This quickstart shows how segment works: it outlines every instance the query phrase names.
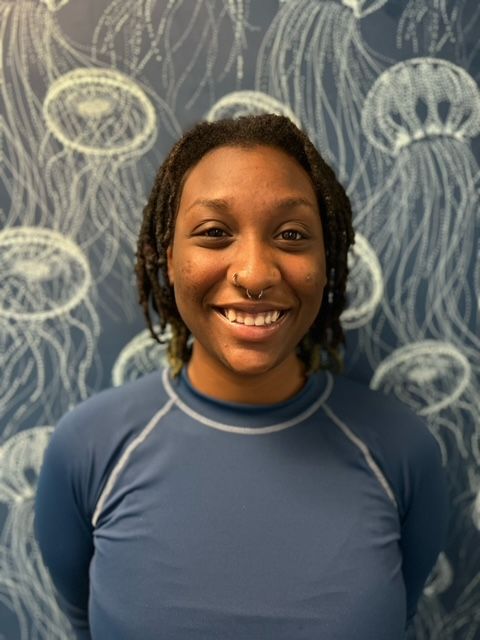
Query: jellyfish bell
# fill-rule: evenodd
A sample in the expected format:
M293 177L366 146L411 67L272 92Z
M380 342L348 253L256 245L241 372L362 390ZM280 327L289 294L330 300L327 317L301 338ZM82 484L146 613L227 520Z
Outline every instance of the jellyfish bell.
M135 380L144 375L167 365L166 352L167 344L156 342L151 335L149 330L144 330L136 336L122 349L115 362L112 371L112 385L119 386L126 382ZM162 335L162 340L167 341L172 334L168 328ZM159 332L159 327L155 327L156 331Z
M0 284L0 322L12 320L18 322L36 323L67 314L80 304L87 296L92 283L89 265L83 253L76 244L64 236L52 230L33 227L15 227L0 232L0 267L3 275Z
M87 96L76 104L72 105L79 115L87 120L90 119L100 119L110 115L114 108L114 102L108 97L89 97Z
M383 279L381 266L375 252L363 235L357 232L355 236L355 242L350 251L348 257L349 274L346 293L348 302L347 307L341 315L342 326L347 330L352 330L364 325L371 319L383 296Z
M207 113L205 117L210 122L226 118L235 118L247 115L256 115L270 113L286 116L300 128L301 124L294 112L289 107L273 97L259 91L253 91L245 90L230 93L225 95L215 103Z
M463 141L480 133L480 94L475 81L464 69L446 60L424 57L401 62L391 67L381 74L371 88L366 97L362 113L362 127L367 138L372 145L390 155L397 156L405 146L426 138L438 136L449 136Z
M20 258L12 264L11 273L31 281L39 281L46 280L52 277L52 267L48 264L39 264L33 259L24 259Z
M419 415L427 415L437 412L453 403L461 396L468 386L471 376L471 368L468 360L453 344L432 340L427 340L409 344L394 351L377 367L370 383L371 389L380 389L387 393L392 393L415 410Z
M157 123L155 108L144 90L130 77L113 69L81 68L67 73L59 78L50 86L43 104L43 113L46 125L52 135L67 148L86 155L104 158L109 157L128 156L143 153L151 147L156 137Z

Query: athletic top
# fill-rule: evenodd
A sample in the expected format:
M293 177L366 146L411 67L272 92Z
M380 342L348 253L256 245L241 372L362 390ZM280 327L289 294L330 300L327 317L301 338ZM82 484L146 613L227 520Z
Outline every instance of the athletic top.
M91 398L63 417L51 438L39 480L35 520L37 541L56 587L60 603L81 640L401 640L426 580L443 544L446 530L446 494L438 445L421 420L396 401L355 382L323 372L311 376L301 391L288 401L266 406L222 402L195 391L185 372L175 381L165 369Z

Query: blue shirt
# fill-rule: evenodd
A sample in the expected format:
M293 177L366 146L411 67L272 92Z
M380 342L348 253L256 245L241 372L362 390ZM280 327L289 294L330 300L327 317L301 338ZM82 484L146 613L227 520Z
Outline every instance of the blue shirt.
M118 388L107 390L86 401L64 417L53 434L41 472L36 503L36 536L58 592L60 602L81 639L103 640L402 640L428 575L443 544L446 530L445 487L438 446L422 422L396 401L342 377L321 373L311 376L302 390L288 401L267 406L226 403L206 396L193 389L185 372L174 382L164 370Z

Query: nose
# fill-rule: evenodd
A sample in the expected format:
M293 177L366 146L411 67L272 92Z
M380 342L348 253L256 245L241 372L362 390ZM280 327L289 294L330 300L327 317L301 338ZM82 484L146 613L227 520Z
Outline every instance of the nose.
M274 255L274 253L267 244L258 239L253 239L238 244L236 254L229 268L229 281L235 285L240 286L253 292L263 291L279 283L281 279L281 272Z

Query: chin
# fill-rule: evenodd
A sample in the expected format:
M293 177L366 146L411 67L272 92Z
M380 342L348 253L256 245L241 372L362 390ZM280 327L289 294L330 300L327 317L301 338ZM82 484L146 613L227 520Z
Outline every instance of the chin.
M280 366L282 362L274 361L271 359L252 358L244 357L234 358L227 359L225 363L228 369L233 373L239 376L246 377L257 377L268 373Z

